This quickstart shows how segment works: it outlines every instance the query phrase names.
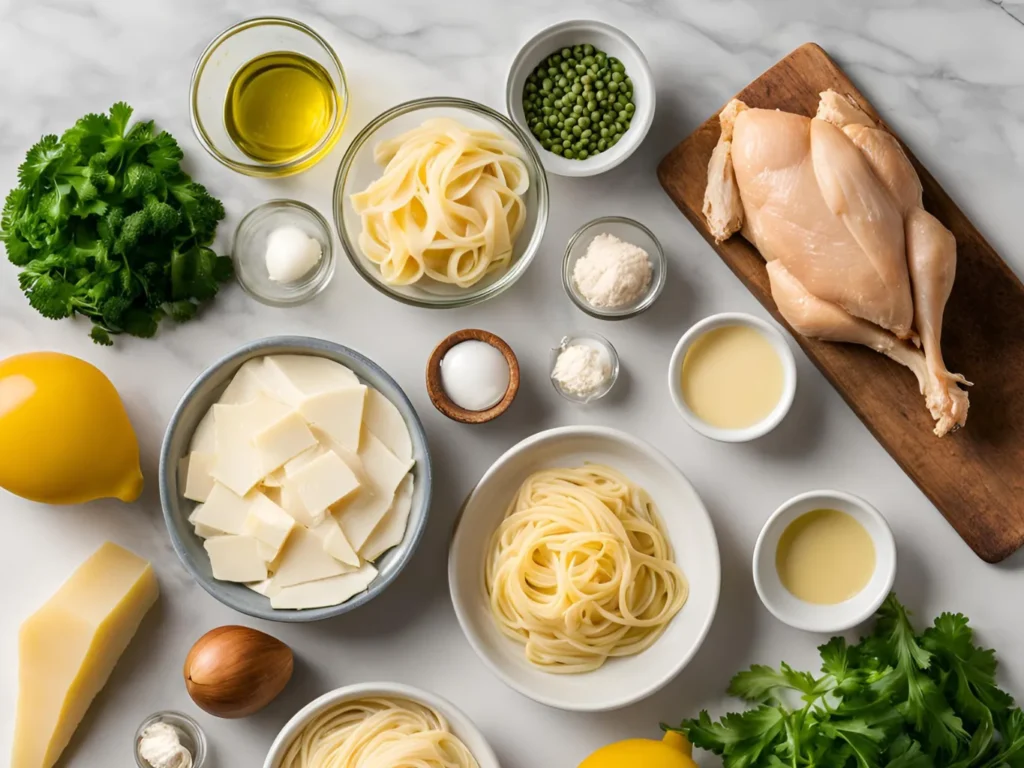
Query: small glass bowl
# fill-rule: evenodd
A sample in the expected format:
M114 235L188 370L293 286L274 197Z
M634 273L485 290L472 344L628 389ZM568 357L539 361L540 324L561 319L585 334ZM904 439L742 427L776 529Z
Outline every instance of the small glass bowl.
M182 745L191 753L193 760L193 768L203 768L206 758L208 749L206 736L199 724L192 718L182 713L174 711L161 711L154 714L144 720L135 733L133 750L138 768L153 768L150 764L141 757L139 746L143 731L150 726L162 722L174 727L178 731Z
M620 363L618 355L612 344L605 338L595 333L575 333L563 337L556 348L552 348L550 358L550 371L549 378L556 391L566 399L575 403L584 404L601 399L610 392L617 380L620 368ZM597 389L580 395L569 392L563 389L553 375L557 360L562 351L568 347L577 344L583 345L596 349L607 357L610 368L610 374L604 383Z
M548 221L549 201L547 179L538 154L528 136L505 116L482 104L460 98L432 97L407 102L391 108L370 122L354 139L346 151L339 168L334 188L333 207L334 222L344 250L358 273L372 286L389 297L406 304L427 308L458 308L476 304L503 293L520 278L538 251ZM383 168L374 161L374 147L382 141L394 138L420 125L430 118L447 118L456 120L471 128L490 130L514 141L519 147L528 172L530 187L524 196L527 213L525 224L515 243L511 264L503 271L486 276L469 289L423 279L412 285L396 286L384 282L378 266L365 257L358 243L363 221L351 203L351 195L364 189L381 176Z
M244 290L259 301L270 306L289 307L306 303L326 288L335 273L335 261L332 236L327 222L315 209L298 201L277 198L258 205L244 216L236 229L232 251L236 274ZM319 264L305 277L297 283L278 283L270 279L265 260L267 237L276 227L293 224L320 243L322 254Z
M217 160L231 169L250 176L265 177L282 177L306 170L328 154L342 133L349 112L349 97L344 70L334 50L316 31L301 22L281 17L260 17L246 20L232 26L217 35L200 56L193 71L190 84L190 113L193 130L203 147ZM229 137L224 120L225 100L233 77L240 68L258 56L277 51L297 52L308 57L324 67L331 77L337 106L332 124L318 144L302 155L282 163L261 163L242 152Z
M569 297L580 310L593 317L606 320L619 320L633 317L649 309L661 293L666 281L667 261L663 250L655 235L644 225L632 219L618 216L608 216L593 220L580 227L568 242L563 261L563 286ZM593 239L600 234L609 234L644 249L649 255L652 267L651 280L646 292L634 302L623 307L613 308L597 307L589 303L579 291L573 278L573 273L576 263L586 252Z

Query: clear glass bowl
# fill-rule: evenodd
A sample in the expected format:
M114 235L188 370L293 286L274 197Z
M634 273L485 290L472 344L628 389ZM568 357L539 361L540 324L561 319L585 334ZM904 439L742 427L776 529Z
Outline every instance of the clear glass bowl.
M618 216L607 216L590 221L577 230L569 241L564 255L562 277L565 291L576 306L591 317L607 320L621 320L636 316L652 306L664 288L667 270L667 260L660 243L654 234L644 225L632 219ZM651 279L646 292L635 301L625 306L616 308L597 307L589 303L577 288L573 275L576 263L586 252L590 244L597 235L606 233L644 249L649 255L652 267Z
M332 236L327 222L315 209L299 201L279 199L265 202L255 207L244 216L236 229L232 250L236 274L243 289L259 301L272 306L287 307L299 305L309 301L327 287L336 271ZM297 283L278 283L270 279L265 260L267 237L276 227L292 225L303 230L306 234L320 243L322 255L319 265Z
M606 338L595 333L584 333L580 332L564 336L556 347L552 348L550 356L550 373L549 377L556 391L566 399L574 403L585 404L602 398L608 394L616 383L619 374L620 364L618 355L613 345ZM565 390L554 377L554 371L557 360L562 351L573 345L584 345L597 350L606 357L610 370L609 376L601 386L594 390L582 394L578 394Z
M504 116L489 107L465 99L433 97L403 103L385 112L369 123L355 138L347 150L339 168L335 184L333 205L334 220L343 248L359 274L376 289L396 300L411 305L429 308L452 308L473 305L498 295L510 287L524 272L537 252L547 224L549 203L547 180L538 155L523 131ZM364 189L381 175L383 168L374 161L374 147L382 140L393 138L418 126L425 120L440 117L455 119L467 126L494 131L518 143L529 174L530 187L524 198L527 214L525 225L514 245L512 262L506 270L487 276L468 289L424 279L412 285L396 286L384 283L378 266L365 257L357 242L363 224L351 203L351 195Z
M193 759L193 768L203 768L206 760L208 749L205 733L196 721L190 717L182 713L174 711L161 711L153 714L142 722L135 733L133 751L138 768L152 768L150 764L140 756L139 748L141 737L144 730L150 726L161 722L173 726L179 733L179 737L182 744L191 754Z
M332 47L315 31L301 22L281 17L259 17L243 21L221 32L206 48L195 65L190 84L190 110L193 129L202 146L217 160L231 169L250 176L282 177L308 169L328 153L341 135L349 111L349 97L344 70ZM330 74L335 93L337 107L332 124L319 143L301 156L282 163L260 163L242 152L230 138L224 122L225 101L232 78L241 67L258 56L277 51L285 51L303 54L321 65Z

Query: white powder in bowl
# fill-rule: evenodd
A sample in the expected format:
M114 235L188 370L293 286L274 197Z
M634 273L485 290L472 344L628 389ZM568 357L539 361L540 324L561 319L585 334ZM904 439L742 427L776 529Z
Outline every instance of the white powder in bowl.
M611 374L611 367L605 355L597 349L581 344L574 344L563 349L557 357L552 376L563 390L573 395L584 396L600 388Z
M634 303L648 290L652 277L652 265L648 254L644 249L619 239L608 232L596 236L589 245L585 254L574 264L573 279L578 291L590 305L599 308L618 309Z

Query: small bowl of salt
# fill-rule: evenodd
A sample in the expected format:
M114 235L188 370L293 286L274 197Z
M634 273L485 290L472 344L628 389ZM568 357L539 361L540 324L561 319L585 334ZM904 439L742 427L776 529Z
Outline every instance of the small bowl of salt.
M666 255L653 232L639 222L625 217L611 216L595 219L582 226L568 242L563 262L563 285L569 297L577 307L590 316L606 320L620 320L636 316L652 306L664 287L667 269Z
M557 392L571 402L585 404L602 398L610 392L618 378L620 366L617 352L609 341L596 333L579 333L565 336L551 352L551 381Z

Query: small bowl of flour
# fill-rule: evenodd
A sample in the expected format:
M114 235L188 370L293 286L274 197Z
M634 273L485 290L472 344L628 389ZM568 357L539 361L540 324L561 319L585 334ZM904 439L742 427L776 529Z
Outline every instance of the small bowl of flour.
M600 399L609 393L617 380L620 366L616 350L608 340L596 333L581 333L564 336L558 346L552 349L550 378L557 392L571 402L584 404Z
M664 287L666 272L666 258L658 240L648 228L636 221L623 217L603 217L589 222L579 229L569 241L563 261L563 285L571 300L586 314L600 319L617 320L635 316L652 306Z

